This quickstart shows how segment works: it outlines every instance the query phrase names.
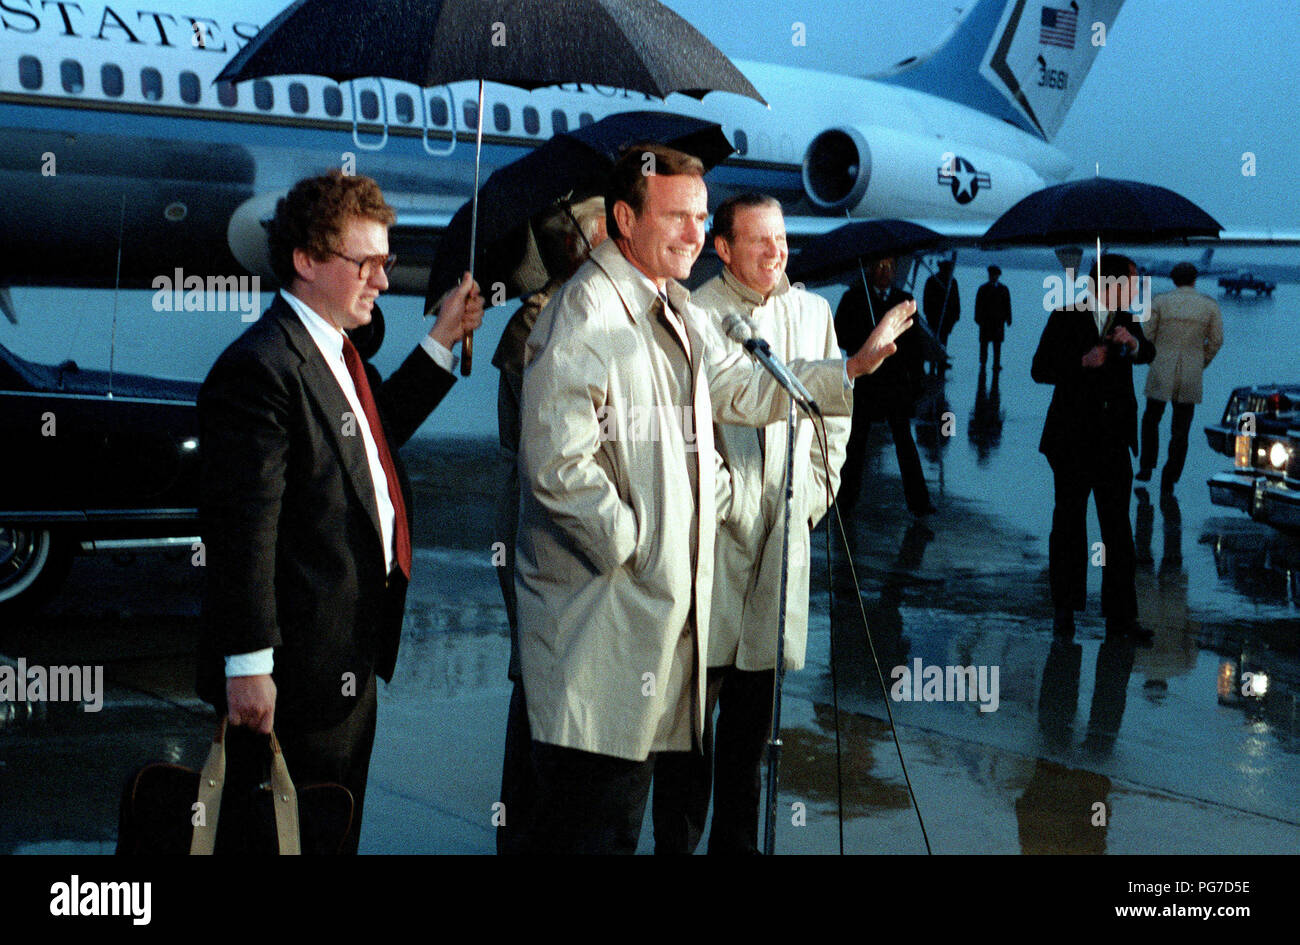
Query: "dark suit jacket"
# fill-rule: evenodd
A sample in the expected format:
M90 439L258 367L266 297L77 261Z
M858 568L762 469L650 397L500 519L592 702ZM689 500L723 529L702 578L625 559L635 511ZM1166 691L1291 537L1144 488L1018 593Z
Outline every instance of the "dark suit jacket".
M355 695L344 695L345 673L354 673L359 695L372 671L388 681L395 665L407 587L402 575L387 581L375 496L361 436L348 403L311 336L291 307L278 295L268 311L219 357L200 390L198 405L202 467L200 518L206 554L206 579L199 662L199 695L225 712L224 656L275 647L276 721L305 731L335 725L356 705ZM413 505L399 449L453 385L454 377L417 349L385 383L369 363L365 366L409 511Z
M889 357L871 374L860 377L854 381L854 417L861 416L860 410L865 410L868 418L874 420L885 419L890 413L911 416L924 379L924 351L919 322L914 320L913 326L896 339L898 351ZM844 294L836 310L834 325L839 346L851 355L859 350L879 320L893 307L912 298L911 294L892 286L883 298L873 295L871 311L868 307L867 294L860 281L855 281Z
M1010 325L1012 316L1010 295L1008 287L1001 283L994 284L986 282L978 288L975 301L975 321L979 327L979 335L981 339L1000 341L1004 340L1004 325Z
M1114 325L1123 325L1139 342L1139 350L1131 356L1119 357L1111 350L1102 368L1083 368L1081 361L1086 352L1100 342L1092 311L1071 309L1053 311L1043 332L1032 362L1031 375L1035 382L1055 385L1039 448L1052 463L1085 461L1102 451L1127 448L1137 453L1137 406L1132 379L1132 365L1152 362L1155 354L1154 345L1146 339L1128 311L1115 314Z

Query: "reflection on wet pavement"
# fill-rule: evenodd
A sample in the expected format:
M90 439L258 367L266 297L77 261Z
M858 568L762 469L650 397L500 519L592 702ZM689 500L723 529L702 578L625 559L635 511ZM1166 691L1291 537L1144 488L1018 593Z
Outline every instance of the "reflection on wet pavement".
M1072 642L1052 638L1046 545L1052 506L1050 474L1036 447L1050 390L1029 380L1028 365L1043 319L1031 310L1030 278L1022 276L1000 375L978 373L975 334L957 327L947 379L931 379L917 414L917 438L938 513L921 521L907 515L885 427L875 434L857 517L846 523L857 588L842 546L826 553L824 528L814 534L808 666L787 676L777 851L830 854L838 849L836 735L829 653L835 643L845 844L847 852L925 852L886 716L885 699L861 620L864 611L888 692L897 669L998 668L996 707L940 689L941 700L911 687L888 702L933 849L938 853L1295 852L1300 843L1300 543L1210 505L1204 479L1231 462L1207 450L1198 426L1219 409L1232 386L1288 372L1283 314L1250 314L1254 344L1226 302L1227 343L1209 372L1183 479L1174 498L1136 491L1133 507L1140 617L1155 636L1149 648L1104 639L1096 574L1089 574L1090 599ZM379 725L362 839L362 852L492 852L506 709L508 640L490 543L497 449L490 439L415 440L404 453L415 487L417 554L400 658L393 683L381 689ZM129 566L105 558L80 560L57 604L19 624L0 627L0 654L54 662L103 662L109 686L103 713L56 712L0 729L0 850L109 850L116 830L116 787L138 763L169 758L191 765L201 760L210 722L191 692L199 578L183 562L141 559Z

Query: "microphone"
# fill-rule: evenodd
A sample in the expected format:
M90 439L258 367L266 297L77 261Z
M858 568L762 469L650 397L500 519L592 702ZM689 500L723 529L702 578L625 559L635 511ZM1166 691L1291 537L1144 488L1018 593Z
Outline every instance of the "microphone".
M819 407L801 382L772 352L769 343L756 333L756 325L750 317L733 312L725 316L721 328L729 338L742 345L753 358L772 374L777 381L806 412L821 416Z

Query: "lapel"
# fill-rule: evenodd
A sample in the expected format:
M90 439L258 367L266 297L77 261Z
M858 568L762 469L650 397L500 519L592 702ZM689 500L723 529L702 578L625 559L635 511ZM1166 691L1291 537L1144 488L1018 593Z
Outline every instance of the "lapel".
M377 502L363 440L359 432L349 436L343 434L344 414L352 414L352 409L314 340L296 313L278 294L264 317L276 319L284 332L289 345L300 357L299 371L304 388L315 409L320 430L336 454L358 502L366 512L378 539L382 541ZM368 423L365 415L354 417L354 424ZM377 435L385 435L382 430L373 432Z

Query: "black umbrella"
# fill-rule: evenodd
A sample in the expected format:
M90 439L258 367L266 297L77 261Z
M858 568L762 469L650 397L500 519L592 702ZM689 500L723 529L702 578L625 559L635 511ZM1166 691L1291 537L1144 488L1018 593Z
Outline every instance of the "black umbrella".
M496 81L527 89L569 81L614 86L663 98L675 91L701 98L709 91L731 91L766 103L730 60L684 19L654 0L397 0L296 0L257 34L223 69L217 80L236 82L267 75L316 74L342 81L367 76L383 76L427 87L476 78L479 82L474 193L477 198L482 133L483 81ZM461 373L469 374L472 361L472 337L465 338ZM469 260L474 262L476 230L472 217Z
M1132 181L1095 177L1062 183L1039 190L1020 200L996 220L981 240L985 246L1009 244L1058 246L1066 243L1096 242L1096 286L1101 286L1101 243L1144 244L1193 237L1218 237L1223 227L1193 202L1165 187ZM1100 296L1095 294L1095 303L1100 306Z
M923 226L897 219L877 219L852 222L808 241L789 265L788 272L791 281L816 282L828 281L852 268L856 276L860 260L889 255L902 255L936 247L946 241L944 236Z
M1189 237L1218 237L1222 227L1201 208L1175 192L1160 186L1131 181L1094 177L1050 186L1023 198L996 220L983 237L983 244L1054 245L1102 240L1109 243L1144 244Z
M482 285L505 284L506 299L541 286L519 284L513 276L526 246L528 220L570 194L576 198L603 193L606 176L622 149L639 141L657 141L698 157L710 169L735 151L717 123L663 112L641 111L614 114L587 126L555 136L531 152L492 173L478 192L477 212L471 199L459 208L441 238L430 273L426 308L459 281L470 245L472 222L477 217L478 236L474 269Z

